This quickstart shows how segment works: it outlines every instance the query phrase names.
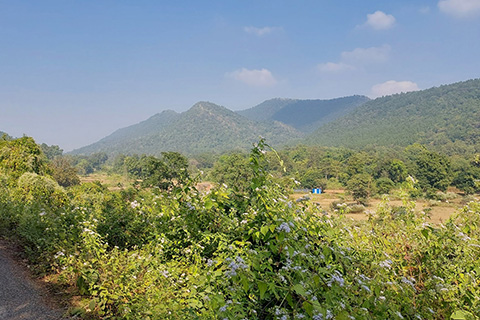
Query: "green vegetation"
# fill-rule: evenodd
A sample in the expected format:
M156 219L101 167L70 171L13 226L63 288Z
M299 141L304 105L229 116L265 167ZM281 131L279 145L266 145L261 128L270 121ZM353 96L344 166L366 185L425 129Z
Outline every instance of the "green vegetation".
M241 151L246 152L259 137L265 137L275 148L302 142L308 145L342 147L358 149L395 146L406 147L416 143L433 147L433 151L444 153L448 155L464 154L473 155L479 152L478 118L480 103L480 80L470 80L426 90L393 95L371 100L363 96L354 96L328 100L272 99L250 109L234 112L220 106L206 102L199 102L189 110L179 114L173 111L165 111L135 125L121 129L93 144L74 151L73 154L82 154L105 153L109 155L122 154L130 155L141 154L160 156L161 152L170 151L180 152L191 156L203 153L221 153L233 151Z
M430 180L429 172L436 163L450 174L459 173L452 181L459 183L464 166L477 178L477 156L455 168L446 157L422 147L414 146L403 151L379 150L375 153L338 149L298 147L275 153L261 140L246 157L241 154L224 155L213 167L211 174L224 182L206 192L196 190L197 181L185 173L187 159L175 152L165 153L160 157L120 157L115 162L121 170L132 168L130 174L140 174L142 181L153 181L136 187L110 190L97 181L63 188L50 178L51 164L31 138L24 138L0 142L0 233L20 241L38 270L52 274L58 283L69 286L79 298L71 313L83 318L112 319L440 319L475 319L480 312L480 203L471 202L441 226L430 224L426 213L416 211L408 196L422 193L423 185L414 184L414 179L401 180L405 175L417 172L425 176L421 183L443 187L443 180ZM312 170L320 170L324 179L353 184L351 189L363 199L362 187L370 193L374 183L386 189L391 182L399 191L404 204L394 207L386 199L364 222L347 220L342 213L323 215L310 201L294 202L289 197L292 183L287 172L318 163ZM156 187L171 180L167 188Z
M308 144L342 146L353 148L361 148L369 145L378 146L405 146L416 143L431 145L449 154L475 153L480 151L478 147L480 143L478 132L480 103L480 80L476 79L438 87L422 91L399 94L376 99L368 102L360 106L346 116L323 126L311 135L308 140Z
M161 152L170 151L180 152L186 154L198 154L208 152L224 152L236 149L247 150L262 135L274 144L283 144L303 135L293 128L278 122L259 123L248 119L223 107L207 102L199 102L186 112L177 114L172 111L166 111L138 124L120 130L94 144L75 150L72 154L88 154L103 152L112 155L121 153L130 155L135 154L145 154L160 156Z

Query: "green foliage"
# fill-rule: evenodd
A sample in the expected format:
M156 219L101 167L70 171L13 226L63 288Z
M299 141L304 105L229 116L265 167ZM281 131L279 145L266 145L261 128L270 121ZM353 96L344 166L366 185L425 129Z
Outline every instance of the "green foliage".
M275 144L283 144L293 139L302 137L303 134L282 123L276 122L262 123L248 119L224 107L207 102L199 102L187 111L179 114L172 111L165 111L137 124L118 130L111 135L91 145L75 150L73 154L91 154L97 152L105 152L110 155L119 153L128 154L144 154L156 156L160 156L161 152L174 151L189 155L210 152L225 152L235 150L247 150L261 136L265 137Z
M47 144L43 143L40 146L41 149L43 153L47 158L47 159L51 160L55 159L55 158L63 155L63 151L58 145L54 145L48 146Z
M364 173L355 174L348 182L347 189L352 193L353 199L359 203L359 204L366 205L368 201L368 199L375 191L372 179L370 175Z
M450 162L446 156L424 149L418 154L413 159L415 166L413 170L413 174L418 181L419 187L426 191L432 189L446 191L452 180Z
M66 157L57 157L51 162L50 166L52 169L52 176L59 185L63 187L68 187L79 184L80 180L77 174L77 169L74 167L72 165L71 159Z
M0 140L0 168L9 174L18 177L27 172L30 172L40 174L44 174L49 172L45 157L39 147L31 137L23 137L12 140Z
M376 180L376 191L380 194L389 194L391 190L392 190L394 186L394 182L388 178L383 177Z
M0 174L0 227L5 235L8 230L21 240L30 256L46 270L53 270L61 283L72 287L81 299L80 309L84 318L103 319L340 319L464 319L480 314L480 285L478 281L480 266L480 203L472 202L441 226L430 224L424 212L418 212L406 196L413 190L412 180L404 183L402 206L391 206L386 200L369 215L369 221L353 221L342 215L323 215L307 201L299 203L290 200L286 188L265 168L277 166L267 163L279 157L262 139L252 150L248 158L227 156L223 159L241 163L249 174L240 199L231 186L219 185L208 192L199 192L188 175L182 183L167 191L156 189L132 189L111 191L98 182L73 186L65 191L49 178L36 173ZM372 176L365 172L357 172L348 180L352 187L367 190L366 198L371 193ZM378 169L367 162L347 161L351 154L341 152L342 156L329 154L343 164L364 163L350 168ZM177 154L169 154L159 160L184 167L189 164ZM309 163L308 149L295 151L297 157L288 163ZM337 210L348 210L347 204L338 204ZM131 157L132 163L143 159Z
M58 208L62 206L66 200L66 195L63 189L53 180L47 177L36 174L37 173L26 172L18 179L17 184L18 189L16 193L20 196L20 200L28 205L39 204L41 205L43 209L50 208Z
M302 187L311 189L312 188L321 188L322 190L326 190L327 188L327 181L324 176L323 172L316 170L308 170L303 176L300 180L300 182Z
M468 154L478 152L479 141L478 128L478 107L480 99L480 80L476 79L414 92L398 94L375 99L360 106L344 117L329 123L321 127L308 138L308 143L315 145L343 146L354 148L361 148L369 145L380 146L405 146L415 143L433 145L438 149L450 154Z
M221 156L217 162L216 161L210 175L214 181L220 184L224 184L235 192L244 194L250 189L250 182L253 175L250 167L248 158L245 154L239 153L232 153Z
M188 165L189 167L188 159L182 155L176 152L162 152L162 158L160 159L153 156L131 157L124 158L124 164L128 173L133 177L141 180L141 185L144 187L154 187L163 190L170 190L187 182L189 179Z

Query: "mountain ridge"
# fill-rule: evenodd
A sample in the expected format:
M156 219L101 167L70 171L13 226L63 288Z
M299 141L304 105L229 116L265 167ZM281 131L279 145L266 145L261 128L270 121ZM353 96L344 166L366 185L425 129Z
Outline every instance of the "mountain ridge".
M415 143L456 148L451 144L457 144L458 147L477 150L480 143L480 79L469 80L413 92L403 93L382 97L370 101L360 106L345 116L321 126L305 140L309 144L332 146L357 147L363 147L368 145L385 146L397 145L404 146Z

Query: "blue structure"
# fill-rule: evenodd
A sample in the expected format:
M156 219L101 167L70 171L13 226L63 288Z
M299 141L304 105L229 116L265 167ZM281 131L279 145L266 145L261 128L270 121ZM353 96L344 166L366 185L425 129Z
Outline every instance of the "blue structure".
M314 188L313 190L312 188L312 193L315 194L320 194L322 193L322 189L320 188Z

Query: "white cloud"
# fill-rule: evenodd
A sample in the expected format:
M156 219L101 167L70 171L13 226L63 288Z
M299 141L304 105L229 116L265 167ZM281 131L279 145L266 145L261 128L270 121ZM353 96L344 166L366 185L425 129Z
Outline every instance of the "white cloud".
M380 47L361 48L357 48L352 51L346 51L341 53L341 58L344 62L357 65L359 64L380 63L387 62L388 58L391 48L389 45L384 45Z
M337 63L331 62L326 62L328 63L323 63L318 65L318 69L322 72L335 73L339 73L345 71L353 70L357 69L353 66L342 62Z
M367 14L367 20L364 25L372 28L376 30L383 30L390 29L394 25L396 20L394 16L389 14L387 14L381 11L377 11L372 14Z
M226 74L227 76L251 86L258 87L271 87L277 84L277 81L270 71L266 69L257 70L257 69L250 70L245 68Z
M247 27L244 27L244 31L250 34L253 34L259 36L259 37L267 35L276 31L278 31L282 29L278 27L267 27L259 28L251 26Z
M442 0L438 2L439 9L443 12L451 15L458 18L462 18L469 17L480 14L480 0Z
M341 53L341 57L339 62L332 62L322 63L317 66L318 70L324 73L338 73L348 71L356 70L366 65L373 64L383 63L388 61L391 48L389 45L384 45L380 47L360 48L356 48L351 51L345 51Z
M391 80L380 84L374 85L371 89L371 94L374 98L404 92L418 91L420 89L416 83L409 81L397 81Z

